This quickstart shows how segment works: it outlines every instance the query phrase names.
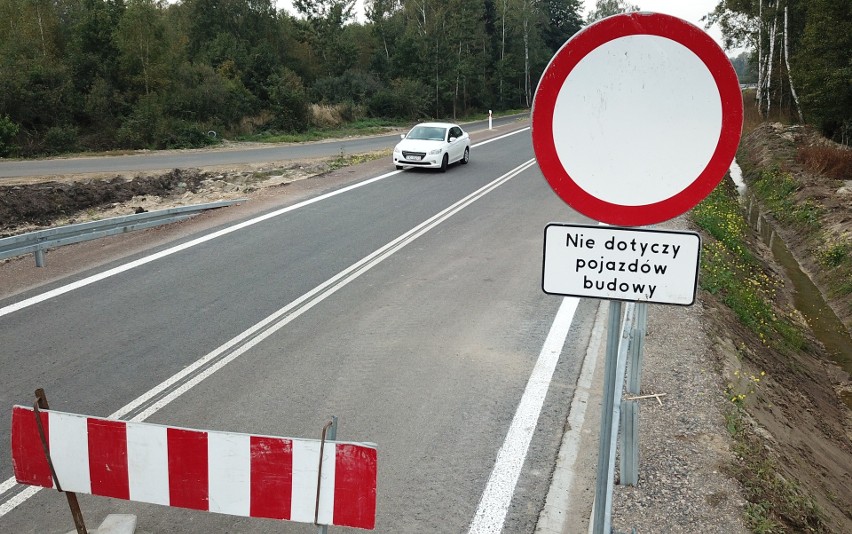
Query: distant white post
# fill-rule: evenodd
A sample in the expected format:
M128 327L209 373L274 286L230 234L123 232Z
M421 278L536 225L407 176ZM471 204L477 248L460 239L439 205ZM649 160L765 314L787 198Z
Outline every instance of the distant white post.
M491 130L493 129L492 116L492 110L489 110L488 114L489 130Z

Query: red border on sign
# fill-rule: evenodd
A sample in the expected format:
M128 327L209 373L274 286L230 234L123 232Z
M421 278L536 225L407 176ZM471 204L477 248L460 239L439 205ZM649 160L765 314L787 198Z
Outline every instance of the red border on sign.
M532 111L532 139L537 161L545 177L556 194L577 211L598 221L621 226L640 226L666 221L688 211L706 197L723 178L733 160L741 137L743 114L742 98L737 76L727 56L709 35L697 27L676 17L657 13L631 13L613 16L595 23L572 37L555 55L544 71L535 95ZM720 95L722 114L722 124L716 148L708 164L692 183L679 193L656 203L631 206L612 203L599 199L581 188L567 172L559 159L553 136L553 115L558 94L571 72L584 57L603 44L619 38L634 35L649 35L667 38L677 42L693 52L706 66L714 79Z

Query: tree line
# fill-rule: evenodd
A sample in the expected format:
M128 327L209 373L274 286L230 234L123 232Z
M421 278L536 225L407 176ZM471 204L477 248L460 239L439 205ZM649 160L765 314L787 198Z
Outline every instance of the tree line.
M755 104L765 119L784 119L813 124L821 128L825 135L848 145L852 136L852 2L831 0L721 0L707 18L708 23L719 23L728 47L747 47L750 51L750 71L754 74L757 87Z
M28 155L86 149L189 147L208 143L212 135L237 136L261 132L299 132L311 127L310 104L332 104L345 119L380 117L407 119L460 117L488 109L500 110L530 106L536 80L554 52L583 25L580 0L373 0L367 3L366 21L356 22L353 15L354 0L294 0L297 16L276 9L272 0L184 0L171 4L161 0L0 0L0 155Z
M496 111L529 107L541 72L557 49L586 23L619 12L639 9L623 0L598 0L584 21L581 0L367 0L365 21L354 21L354 0L293 0L296 15L277 10L270 0L65 0L0 0L0 156L26 156L81 150L194 147L212 142L212 134L232 138L265 132L280 133L305 131L316 120L311 105L329 105L346 121L374 117L410 120L465 117L491 109ZM795 110L791 115L819 125L831 136L848 138L850 127L852 3L827 0L722 0L707 21L719 23L731 45L751 48L752 70L760 73L759 105L767 116L782 109Z

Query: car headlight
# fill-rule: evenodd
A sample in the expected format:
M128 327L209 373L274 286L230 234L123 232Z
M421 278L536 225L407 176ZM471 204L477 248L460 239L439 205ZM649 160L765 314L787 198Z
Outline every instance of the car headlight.
M429 151L429 155L434 155L441 154L443 151L442 147L438 149L436 149Z
M397 146L394 147L393 152L398 154L398 153L402 152L398 144Z

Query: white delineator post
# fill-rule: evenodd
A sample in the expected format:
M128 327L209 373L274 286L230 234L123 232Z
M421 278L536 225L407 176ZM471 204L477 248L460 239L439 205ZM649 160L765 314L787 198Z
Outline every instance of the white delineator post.
M489 126L489 130L492 130L493 128L492 115L492 110L489 110L488 115Z

